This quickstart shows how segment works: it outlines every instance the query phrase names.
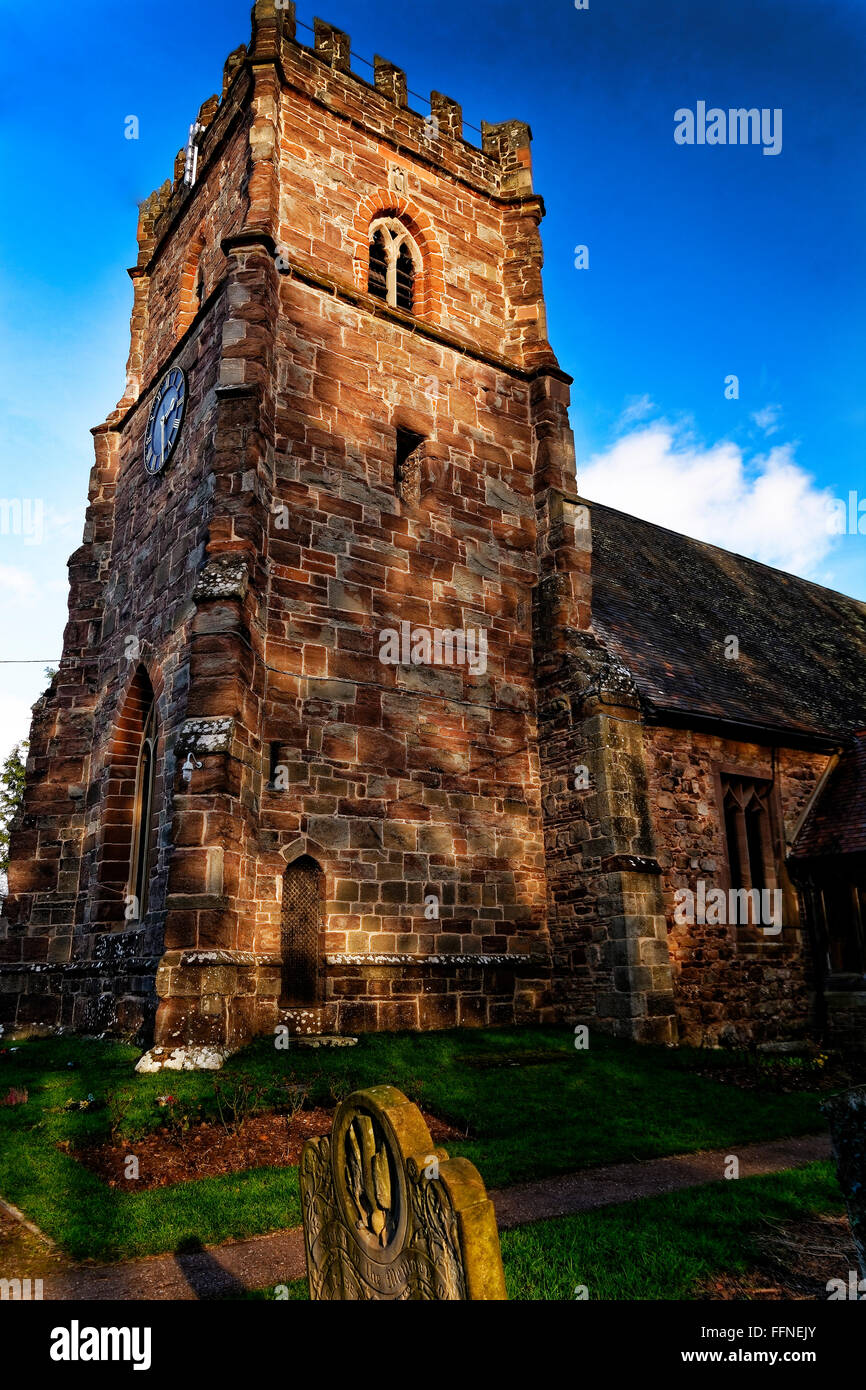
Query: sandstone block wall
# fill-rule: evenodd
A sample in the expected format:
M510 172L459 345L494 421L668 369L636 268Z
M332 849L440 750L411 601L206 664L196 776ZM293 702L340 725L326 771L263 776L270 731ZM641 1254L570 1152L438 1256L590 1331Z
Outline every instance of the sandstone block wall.
M721 765L740 768L744 774L775 783L785 834L790 837L827 764L827 755L792 749L776 750L686 730L648 728L645 733L650 794L669 931L668 942L673 966L678 1019L683 1040L696 1044L763 1042L804 1035L814 1019L814 976L809 937L804 928L797 893L783 874L783 930L777 937L743 925L674 925L674 891L688 887L694 893L699 879L709 887L726 887L724 823L714 771ZM780 845L779 859L784 862L785 848Z

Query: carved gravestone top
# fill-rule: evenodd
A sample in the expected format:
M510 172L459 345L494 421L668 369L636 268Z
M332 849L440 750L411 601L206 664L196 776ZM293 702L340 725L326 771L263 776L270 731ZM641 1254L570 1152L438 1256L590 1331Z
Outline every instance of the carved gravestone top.
M354 1093L337 1109L330 1137L307 1141L301 1158L300 1179L310 1297L315 1300L503 1300L507 1297L494 1212L479 1173L466 1158L449 1158L445 1150L435 1147L419 1109L394 1087L382 1086Z

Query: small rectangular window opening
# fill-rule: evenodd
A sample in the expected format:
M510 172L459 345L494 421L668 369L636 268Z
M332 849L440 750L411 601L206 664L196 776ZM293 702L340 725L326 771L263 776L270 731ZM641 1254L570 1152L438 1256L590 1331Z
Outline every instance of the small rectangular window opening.
M281 753L285 746L278 741L272 741L269 745L269 767L268 790L286 790L285 775L280 775L280 769L284 764L281 759Z

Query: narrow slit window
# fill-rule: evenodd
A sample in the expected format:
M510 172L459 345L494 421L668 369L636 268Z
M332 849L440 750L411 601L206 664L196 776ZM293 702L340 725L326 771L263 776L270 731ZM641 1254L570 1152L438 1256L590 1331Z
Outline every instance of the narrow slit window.
M289 786L288 769L290 746L278 741L272 741L269 746L269 764L268 791L287 791Z
M762 890L766 887L765 878L764 810L753 801L746 812L746 833L749 852L751 887Z
M368 288L371 295L383 300L387 300L387 255L383 232L380 230L375 232L370 247L369 281Z
M731 806L726 804L725 809L725 829L731 882L732 886L741 886L743 881L743 875L740 862L739 841L737 830L737 821L735 809Z
M401 501L411 506L418 506L421 495L421 459L420 448L424 441L424 436L402 428L398 428L396 432L397 438L395 459L394 480L395 493Z
M396 267L396 306L409 312L413 310L414 296L414 281L415 271L412 257L404 243L400 248L397 258Z
M271 741L269 748L269 766L268 787L273 790L276 784L277 772L280 762L280 743Z

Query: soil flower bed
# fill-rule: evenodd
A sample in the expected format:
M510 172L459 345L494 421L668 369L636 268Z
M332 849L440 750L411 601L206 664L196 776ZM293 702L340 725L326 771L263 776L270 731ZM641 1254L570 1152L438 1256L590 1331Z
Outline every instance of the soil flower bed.
M221 1123L205 1121L193 1124L181 1138L163 1129L123 1143L107 1142L70 1151L71 1156L113 1188L140 1191L257 1168L277 1168L297 1165L306 1140L330 1134L335 1109L318 1107L298 1112L289 1122L283 1114L267 1113L250 1117L234 1130L227 1130ZM425 1112L426 1121L436 1145L461 1137L459 1130ZM137 1178L130 1177L130 1157L137 1159Z

